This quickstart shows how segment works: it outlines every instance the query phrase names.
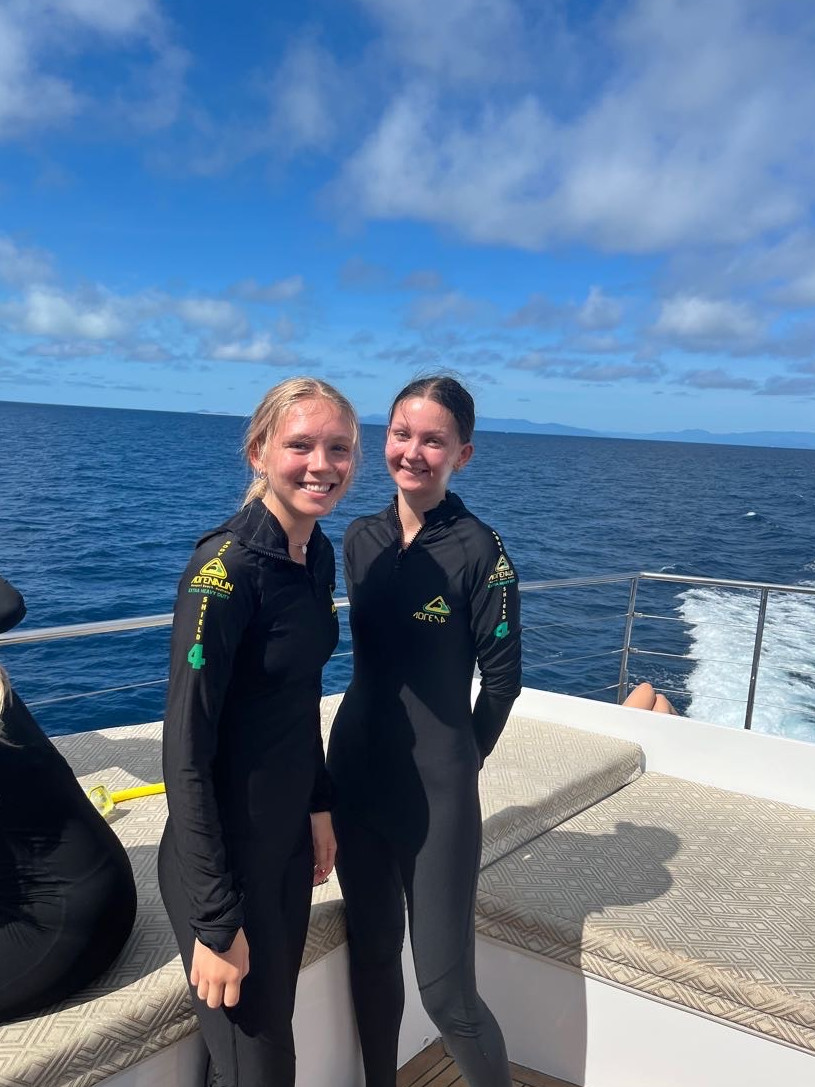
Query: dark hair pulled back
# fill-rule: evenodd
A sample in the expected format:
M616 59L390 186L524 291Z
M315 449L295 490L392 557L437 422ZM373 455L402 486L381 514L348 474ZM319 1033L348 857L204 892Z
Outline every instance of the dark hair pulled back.
M475 423L475 407L473 398L467 389L455 378L445 375L432 375L414 379L399 392L392 403L388 418L389 426L397 406L407 398L422 398L431 400L448 410L454 419L461 442L467 445L472 439Z

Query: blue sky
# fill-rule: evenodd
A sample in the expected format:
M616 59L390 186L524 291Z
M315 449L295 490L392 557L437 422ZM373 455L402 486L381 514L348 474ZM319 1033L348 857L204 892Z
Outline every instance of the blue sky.
M815 430L815 143L815 11L798 0L551 0L278 0L274 5L242 0L0 0L0 399L248 413L268 386L293 373L315 373L339 384L365 414L384 411L393 392L416 371L451 366L469 380L482 414L632 432L699 427L715 431Z

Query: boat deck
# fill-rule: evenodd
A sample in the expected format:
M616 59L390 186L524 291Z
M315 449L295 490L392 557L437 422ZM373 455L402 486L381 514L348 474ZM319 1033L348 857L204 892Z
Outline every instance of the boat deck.
M452 1058L447 1054L441 1041L437 1041L418 1054L400 1070L397 1079L397 1087L454 1087L465 1083ZM513 1087L576 1087L565 1081L549 1077L543 1074L511 1063Z

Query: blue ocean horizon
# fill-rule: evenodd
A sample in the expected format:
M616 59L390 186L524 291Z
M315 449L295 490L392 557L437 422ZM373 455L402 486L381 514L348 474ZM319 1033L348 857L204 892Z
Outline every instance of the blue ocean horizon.
M500 533L523 582L643 570L803 585L815 583L815 450L476 431L476 455L454 485L470 509ZM181 572L198 537L227 518L240 504L250 475L240 453L245 420L234 416L40 405L0 402L0 572L24 593L29 610L24 629L170 612ZM169 631L163 629L0 649L0 659L47 731L57 733L158 719L163 713ZM682 659L636 656L630 674L668 688L682 709L709 720L738 724L746 695L757 597L743 593L660 585L641 589L639 610L665 619L637 621L634 644ZM605 588L523 594L526 685L611 699L617 676L627 584ZM753 727L815 740L815 599L787 596L770 607ZM322 526L337 551L340 596L342 535L352 518L385 507L394 491L382 459L384 426L364 425L362 462L351 492ZM341 645L325 674L326 692L343 690L351 671L346 625Z

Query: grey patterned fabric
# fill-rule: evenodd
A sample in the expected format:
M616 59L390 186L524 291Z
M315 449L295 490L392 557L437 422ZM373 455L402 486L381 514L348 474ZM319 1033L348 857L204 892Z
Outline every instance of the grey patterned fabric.
M641 774L642 750L634 743L551 723L512 715L498 744L486 761L479 784L484 825L482 865L486 865L618 790L637 778Z
M138 910L133 932L117 961L94 984L43 1015L0 1026L0 1087L90 1087L109 1075L137 1063L197 1029L176 945L159 895L156 872L157 848L166 816L166 801L162 795L118 804L112 824L128 850L138 889ZM161 724L148 724L58 738L57 744L85 786L101 783L112 790L161 780ZM303 966L309 966L345 941L344 916L336 875L327 884L316 889ZM326 716L332 719L336 707L327 699Z
M796 1045L815 1051L815 812L648 772L631 785L494 863L482 872L477 907L478 933Z

